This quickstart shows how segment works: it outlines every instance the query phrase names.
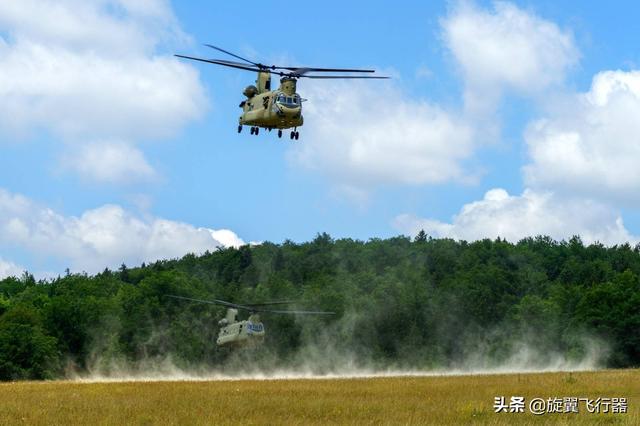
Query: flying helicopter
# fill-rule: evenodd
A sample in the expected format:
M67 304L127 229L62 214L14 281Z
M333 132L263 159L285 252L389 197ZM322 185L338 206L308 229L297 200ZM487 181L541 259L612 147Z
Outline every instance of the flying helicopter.
M306 67L306 66L291 67L272 65L267 65L250 60L210 44L204 45L243 61L239 62L219 59L209 59L175 54L176 57L224 66L248 71L257 72L256 85L249 85L244 89L243 94L247 99L242 101L239 106L242 110L239 120L238 133L242 132L243 126L250 126L251 135L258 135L260 128L271 130L278 129L278 138L282 137L283 129L293 129L290 134L290 139L299 140L299 133L297 129L303 125L302 104L306 100L297 93L297 80L301 78L318 79L386 79L390 77L382 76L340 75L326 75L317 73L374 73L374 70ZM280 86L275 90L271 90L271 79L272 75L280 76Z
M200 303L219 305L227 307L226 316L218 322L220 328L216 343L219 346L254 346L263 342L265 334L265 329L263 324L260 319L259 313L269 313L295 315L334 315L334 312L318 311L284 310L265 308L266 307L277 305L286 305L296 303L292 301L275 301L259 303L238 304L216 299L206 300L173 295L167 295L167 297ZM244 310L250 313L249 317L245 320L238 320L238 310Z

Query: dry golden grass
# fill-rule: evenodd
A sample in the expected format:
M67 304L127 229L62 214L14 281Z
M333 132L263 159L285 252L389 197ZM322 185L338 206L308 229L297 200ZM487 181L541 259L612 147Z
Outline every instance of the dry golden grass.
M59 424L115 425L126 424L346 424L568 424L621 424L640 425L640 370L610 370L597 372L420 377L324 380L213 381L205 382L121 382L117 383L31 382L0 384L0 424ZM494 396L509 396L540 397L626 397L628 401L628 414L589 414L581 403L579 414L563 414L543 415L493 413Z

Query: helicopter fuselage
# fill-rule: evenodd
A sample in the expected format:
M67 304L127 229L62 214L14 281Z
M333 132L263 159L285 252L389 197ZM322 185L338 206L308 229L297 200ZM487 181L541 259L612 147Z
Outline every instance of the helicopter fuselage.
M296 92L296 78L284 77L280 80L280 87L276 90L270 90L271 84L271 74L266 72L259 72L256 82L257 86L248 86L242 93L248 98L239 104L243 111L239 119L239 126L261 127L267 129L285 129L303 126L302 105L303 99Z
M218 346L255 346L263 342L265 335L265 329L259 314L262 312L285 315L334 315L335 312L280 309L269 308L272 306L290 304L294 301L283 300L257 303L243 304L233 303L218 299L208 300L198 299L189 297L167 294L169 298L195 302L226 306L227 310L226 316L217 323L220 325L218 337L216 342ZM249 319L240 321L237 319L239 310L250 311Z
M253 72L257 72L256 86L248 86L243 93L247 98L239 104L243 111L239 119L238 133L242 132L243 126L251 126L251 135L258 135L261 127L269 130L278 129L278 137L282 137L282 129L294 128L290 135L291 139L297 140L300 136L297 127L303 126L302 105L303 100L296 92L296 83L299 78L324 79L386 79L390 77L362 75L354 75L350 73L374 73L374 70L363 69L328 68L306 67L288 67L273 65L267 65L250 60L221 48L210 44L205 45L210 48L233 57L241 62L219 59L210 59L176 54L177 57ZM277 90L271 90L271 75L281 75L280 86Z
M225 318L218 323L221 325L216 343L219 346L243 346L256 345L263 342L265 334L265 329L263 324L260 320L258 315L254 314L250 316L247 320L239 321L236 320L237 310L233 309L229 309Z

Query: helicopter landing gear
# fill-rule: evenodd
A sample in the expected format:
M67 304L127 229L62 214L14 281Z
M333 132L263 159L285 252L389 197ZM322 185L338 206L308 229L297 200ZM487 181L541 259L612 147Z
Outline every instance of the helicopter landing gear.
M238 127L238 133L242 133L241 132L243 128L242 124L241 126L240 124Z
M278 138L281 138L282 136L282 130L278 130Z
M292 131L290 134L290 139L293 140L298 140L299 138L299 132L295 131Z
M251 127L251 134L254 135L254 134L257 135L259 134L259 127Z

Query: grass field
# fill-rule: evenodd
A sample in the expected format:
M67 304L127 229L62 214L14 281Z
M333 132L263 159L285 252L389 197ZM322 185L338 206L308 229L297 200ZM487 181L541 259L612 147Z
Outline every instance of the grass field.
M201 424L439 424L619 424L640 425L640 370L609 370L597 372L521 374L314 380L260 380L181 382L125 382L103 383L51 382L0 383L0 424L91 424L178 424L182 425ZM589 414L583 402L579 404L579 414L548 414L537 416L529 413L528 402L534 397L545 398L556 397L627 398L628 413L624 414ZM505 396L507 404L511 396L525 396L525 413L495 413L493 408L495 396Z

